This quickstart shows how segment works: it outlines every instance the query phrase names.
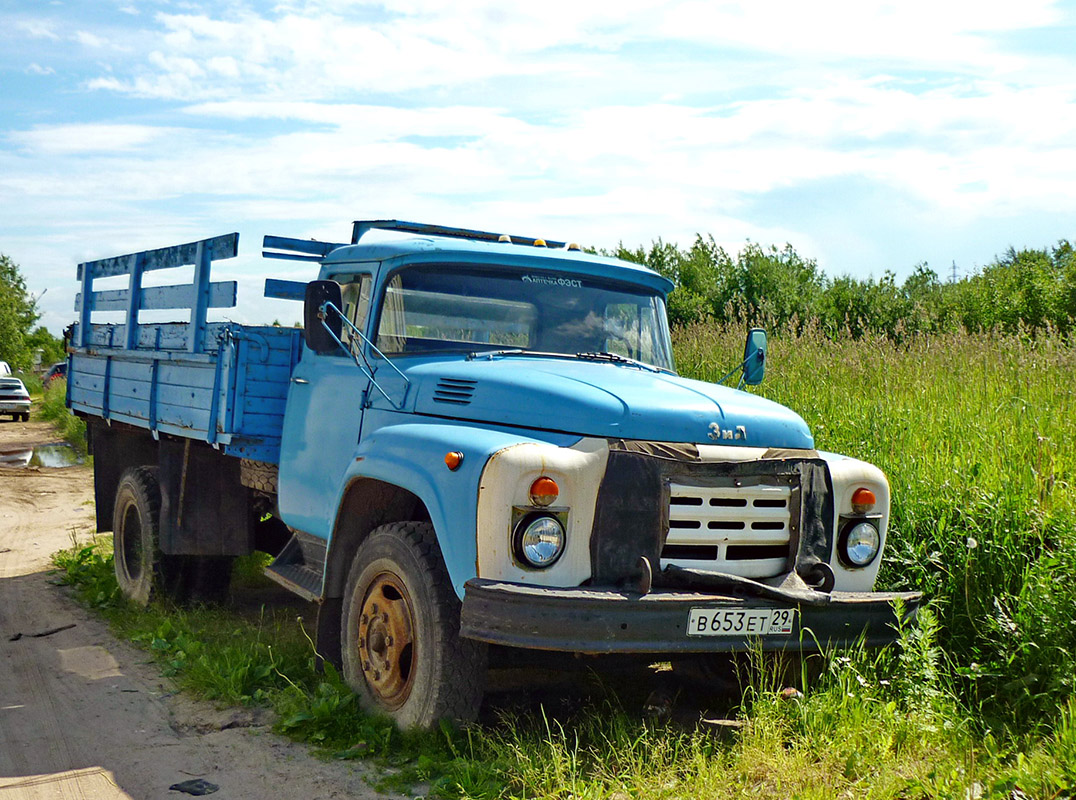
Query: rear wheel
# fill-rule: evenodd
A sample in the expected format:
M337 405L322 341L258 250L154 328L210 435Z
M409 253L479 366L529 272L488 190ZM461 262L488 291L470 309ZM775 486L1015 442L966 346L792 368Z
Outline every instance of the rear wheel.
M474 719L481 703L486 673L486 645L459 637L460 603L450 583L431 525L423 521L386 524L373 531L357 550L350 569L341 621L343 675L368 711L390 715L400 728L430 728L442 719L465 721Z
M145 606L152 598L163 595L180 603L190 600L219 601L226 597L230 582L232 557L172 555L162 553L159 548L160 515L161 499L156 467L129 468L121 477L117 488L113 518L114 570L121 592L134 603Z
M169 583L180 583L179 566L158 550L160 506L160 491L156 467L131 467L123 473L119 482L114 503L113 524L114 568L119 587L124 596L136 604L146 605L155 594Z

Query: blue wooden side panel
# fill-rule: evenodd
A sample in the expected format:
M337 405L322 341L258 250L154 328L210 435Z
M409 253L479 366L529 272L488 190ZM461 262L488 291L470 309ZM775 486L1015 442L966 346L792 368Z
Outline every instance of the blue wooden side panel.
M225 453L270 463L278 463L285 408L292 371L301 354L302 330L298 328L235 326L231 340L232 357L226 361L225 383L229 392L228 402L221 424L230 434L229 442L223 447Z
M147 429L157 436L163 433L206 441L219 447L224 453L277 464L290 375L301 351L301 329L245 326L230 323L223 326L215 354L101 348L73 350L69 366L69 406L77 411Z

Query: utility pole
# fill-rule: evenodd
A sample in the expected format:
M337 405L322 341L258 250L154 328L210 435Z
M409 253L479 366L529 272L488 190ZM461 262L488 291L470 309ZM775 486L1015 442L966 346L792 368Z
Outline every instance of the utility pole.
M956 283L958 279L957 267L954 259L952 262L952 267L950 279L951 283Z

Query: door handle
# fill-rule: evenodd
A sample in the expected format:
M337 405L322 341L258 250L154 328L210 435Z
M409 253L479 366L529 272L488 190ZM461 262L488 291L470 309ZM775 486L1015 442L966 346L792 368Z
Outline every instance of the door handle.
M304 378L294 377L290 380L294 383L304 385L309 384L309 380Z

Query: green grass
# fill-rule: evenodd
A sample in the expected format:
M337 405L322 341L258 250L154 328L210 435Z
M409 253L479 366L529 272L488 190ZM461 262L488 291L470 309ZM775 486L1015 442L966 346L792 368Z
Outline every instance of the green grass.
M86 454L86 429L85 422L71 413L65 406L66 386L66 380L58 379L51 382L50 386L44 391L40 407L38 413L40 417L53 423L62 437L74 447L81 454Z
M811 331L771 338L768 378L756 391L799 412L814 431L817 447L871 461L888 473L893 497L891 527L879 587L925 591L941 622L940 642L962 698L988 721L1025 728L1052 717L1076 691L1076 387L1076 346L1061 338L955 334L912 338L899 346L885 339L831 340ZM704 380L717 380L742 352L742 330L699 326L675 332L679 371Z
M312 645L295 609L248 606L183 609L160 603L147 610L131 608L117 596L106 547L79 548L56 557L65 579L123 635L146 649L181 687L217 702L261 705L274 710L277 731L313 745L326 757L374 759L393 768L382 789L427 786L434 796L486 798L863 797L871 798L1071 797L1076 791L1076 502L1072 493L1076 468L1076 349L1063 339L954 335L907 340L899 346L883 340L831 341L811 331L771 338L769 375L758 392L798 410L812 428L819 447L872 461L888 472L895 501L881 586L925 590L930 604L896 647L880 652L832 653L822 677L800 700L782 700L773 666L756 658L744 671L740 727L716 734L710 726L654 725L610 692L597 691L568 710L504 711L497 722L407 737L361 713L339 675L316 671ZM713 381L741 356L743 330L697 326L675 332L680 372ZM257 563L236 570L242 581L257 581Z
M983 797L1011 797L1017 787L1029 797L1063 797L1076 786L1076 704L1071 699L1056 716L1053 733L1004 739L980 732L952 692L937 639L940 628L928 609L916 625L903 631L897 647L879 652L849 651L830 659L821 678L801 699L785 700L770 663L751 653L740 675L744 691L739 728L716 733L708 727L656 724L625 708L614 693L599 691L566 712L503 712L495 723L458 730L448 726L428 734L400 734L388 721L361 714L351 693L333 670L316 671L310 639L293 609L248 607L182 609L162 602L140 610L129 605L117 594L107 544L78 547L55 556L63 582L73 585L78 596L101 613L117 633L144 648L178 685L198 696L223 703L265 706L274 711L276 732L311 744L323 758L370 759L387 768L378 789L413 793L421 785L431 796L469 798L578 798L782 797L965 798L977 786Z

